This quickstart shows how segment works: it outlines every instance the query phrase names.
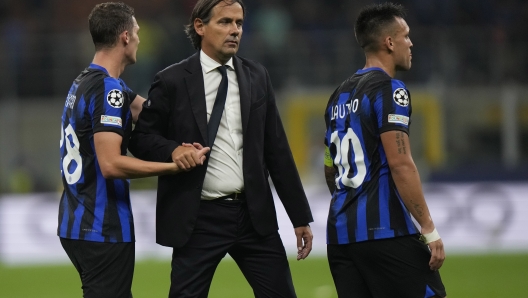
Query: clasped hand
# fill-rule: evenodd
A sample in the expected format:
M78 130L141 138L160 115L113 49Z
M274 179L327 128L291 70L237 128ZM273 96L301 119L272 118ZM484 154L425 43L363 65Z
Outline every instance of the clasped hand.
M206 158L206 154L210 151L210 147L204 147L198 143L188 144L190 143L182 143L182 145L177 147L172 153L171 156L173 161L181 170L185 171L189 171L195 167L203 164Z

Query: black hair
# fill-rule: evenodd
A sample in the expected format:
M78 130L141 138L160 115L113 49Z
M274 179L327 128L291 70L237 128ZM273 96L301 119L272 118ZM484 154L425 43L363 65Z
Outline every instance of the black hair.
M96 51L100 50L104 48L112 48L116 43L120 34L124 31L133 29L133 23L134 9L127 5L121 2L108 2L95 5L88 18L89 28Z
M194 48L199 50L201 47L201 36L197 34L197 33L194 27L194 19L201 19L204 24L208 24L212 16L212 10L219 2L224 2L228 5L232 5L235 3L239 3L243 9L244 17L245 15L245 8L244 4L242 0L198 0L193 10L191 15L189 24L185 26L185 32L191 41Z
M362 48L366 51L372 51L377 49L378 39L385 29L394 23L396 17L404 18L406 14L405 10L402 5L389 2L386 3L369 5L363 8L359 14L355 24L355 33L357 41Z

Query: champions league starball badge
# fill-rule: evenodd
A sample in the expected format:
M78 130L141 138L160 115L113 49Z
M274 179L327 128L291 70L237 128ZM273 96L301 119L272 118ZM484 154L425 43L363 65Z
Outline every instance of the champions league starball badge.
M393 96L394 101L400 106L404 107L408 106L410 101L409 98L407 91L403 88L399 88L394 91Z
M107 95L107 101L111 107L112 106L114 108L120 108L123 106L124 100L123 95L121 91L117 89L112 89Z

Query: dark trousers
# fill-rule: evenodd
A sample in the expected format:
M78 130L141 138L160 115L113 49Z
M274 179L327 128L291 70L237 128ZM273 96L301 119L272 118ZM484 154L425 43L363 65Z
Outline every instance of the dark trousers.
M294 289L286 253L278 232L263 236L257 234L251 223L245 202L216 200L214 201L202 201L193 233L184 247L174 249L172 261L171 284L169 298L196 297L207 297L212 279L217 266L223 257L228 253L234 259L253 290L255 297L268 297L272 298L289 297L296 297Z
M428 246L419 240L418 234L393 238L338 245L327 245L328 258L331 271L339 298L391 298L396 297L415 298L446 297L445 289L438 271L431 271L428 264L431 256Z
M134 270L135 250L135 243L106 243L60 238L62 246L78 272L82 283L83 297L88 298L132 298L131 288L132 284Z

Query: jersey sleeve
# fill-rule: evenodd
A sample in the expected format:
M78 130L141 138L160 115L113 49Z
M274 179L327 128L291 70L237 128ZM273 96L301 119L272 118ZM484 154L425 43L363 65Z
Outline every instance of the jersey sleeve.
M133 102L137 95L132 89L130 89L122 79L119 79L121 86L122 84L123 90L124 92L128 93L129 98L131 103Z
M393 80L383 82L376 96L374 107L377 119L377 123L380 133L393 130L398 130L403 131L409 134L410 117L412 111L410 94L405 85L401 81L392 79Z
M120 84L120 80L106 76L102 85L97 90L91 102L91 106L89 110L91 112L93 133L107 131L117 133L122 136L124 135L125 127L125 122L127 118L127 110L128 106L125 102L124 87Z

